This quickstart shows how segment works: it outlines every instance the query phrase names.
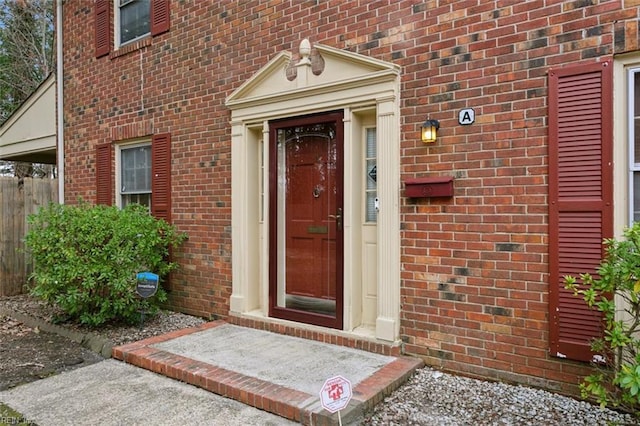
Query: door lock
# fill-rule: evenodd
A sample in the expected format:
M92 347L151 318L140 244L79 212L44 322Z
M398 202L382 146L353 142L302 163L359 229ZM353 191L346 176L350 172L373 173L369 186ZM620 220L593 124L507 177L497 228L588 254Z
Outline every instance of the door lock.
M335 219L336 221L337 228L338 230L342 230L342 208L338 208L337 211L336 215L329 215L328 217L331 219Z

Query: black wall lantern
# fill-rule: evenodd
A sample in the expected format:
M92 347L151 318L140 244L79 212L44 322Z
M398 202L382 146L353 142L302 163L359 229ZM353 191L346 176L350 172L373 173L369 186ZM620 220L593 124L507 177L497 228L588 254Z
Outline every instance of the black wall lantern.
M437 131L440 126L439 120L428 119L422 124L421 131L421 138L423 142L427 143L431 143L436 141L437 137Z

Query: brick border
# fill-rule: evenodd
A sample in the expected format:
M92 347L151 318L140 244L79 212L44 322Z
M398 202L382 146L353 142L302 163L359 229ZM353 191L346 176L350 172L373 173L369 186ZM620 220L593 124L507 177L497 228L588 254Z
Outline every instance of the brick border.
M321 407L318 395L313 395L195 360L154 348L156 344L223 325L228 323L220 320L115 347L112 352L114 358L128 363L236 400L256 408L308 425L328 425L337 424L337 414L330 414ZM354 386L352 399L348 407L340 413L343 421L352 421L358 418L407 380L415 370L424 364L420 358L399 357L369 377Z

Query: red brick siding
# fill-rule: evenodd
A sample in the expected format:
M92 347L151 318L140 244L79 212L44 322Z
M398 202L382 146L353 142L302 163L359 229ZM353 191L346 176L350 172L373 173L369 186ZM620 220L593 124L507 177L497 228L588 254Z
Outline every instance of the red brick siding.
M80 1L64 3L65 166L65 200L72 203L80 196L95 203L95 146L113 140L112 135L134 126L152 133L172 133L172 221L190 237L174 258L184 265L172 278L172 303L183 311L204 316L227 317L231 290L230 114L223 100L282 49L296 52L301 38L393 62L401 66L401 179L430 175L455 175L455 197L448 199L401 199L402 243L402 334L406 352L422 356L428 363L470 375L509 380L573 392L579 376L585 372L585 366L548 356L547 69L563 64L598 61L638 47L638 6L630 1L447 1L443 0L277 1L249 1L193 2L171 1L171 31L98 59L94 58L92 2ZM440 136L436 144L424 145L419 140L419 126L427 116L441 121ZM474 107L477 121L471 126L457 125L458 110Z

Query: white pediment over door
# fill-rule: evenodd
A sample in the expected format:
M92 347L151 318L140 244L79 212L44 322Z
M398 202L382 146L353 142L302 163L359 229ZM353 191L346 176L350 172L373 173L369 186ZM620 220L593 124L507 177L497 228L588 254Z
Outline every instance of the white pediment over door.
M400 69L397 65L354 53L319 44L312 47L306 39L301 42L299 55L294 55L289 52L281 52L228 97L226 103L233 111L254 104L272 103L280 97L308 96L312 94L322 94L378 82L394 80L398 77Z

